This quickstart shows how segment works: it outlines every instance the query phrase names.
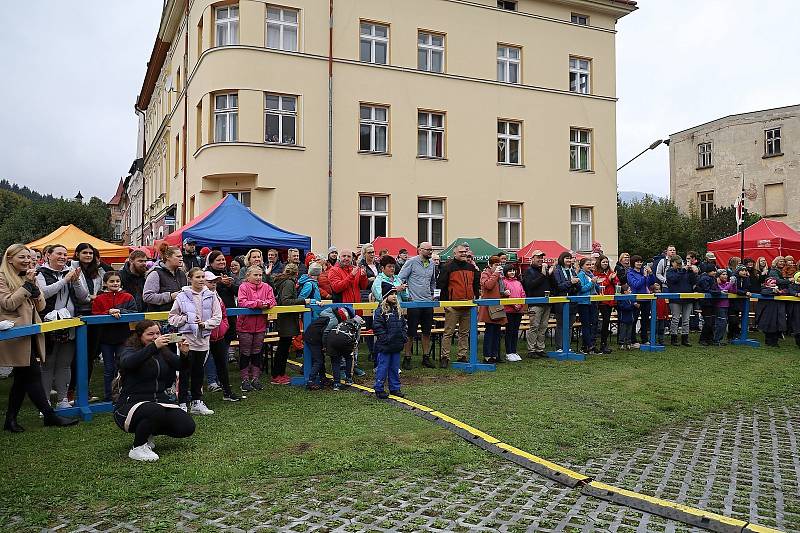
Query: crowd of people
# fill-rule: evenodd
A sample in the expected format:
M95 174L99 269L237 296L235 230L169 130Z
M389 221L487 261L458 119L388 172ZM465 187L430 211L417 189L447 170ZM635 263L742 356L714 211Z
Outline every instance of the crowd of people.
M481 269L467 243L454 246L452 260L442 263L429 242L420 243L413 257L404 249L395 257L368 244L357 249L330 247L324 257L290 248L283 257L277 249L253 249L230 259L221 250L198 249L190 238L180 248L162 244L155 263L142 250L133 251L119 271L104 263L92 245L80 244L70 258L66 246L52 245L40 252L16 243L7 249L0 264L0 318L21 325L85 315L107 315L120 319L124 313L167 312L166 322L139 321L132 332L127 321L88 328L89 374L98 355L103 356L103 399L114 402L114 420L122 430L135 434L131 459L155 461L153 435L188 436L196 429L191 415L214 415L204 400L204 392L221 390L223 401L235 402L263 390L262 372L272 385L288 385L287 362L290 352L308 346L312 361L308 390L343 389L364 373L357 360L362 335L375 371L375 396L402 395L400 372L411 369L414 340L421 340L421 365L435 369L431 338L434 322L434 300L456 302L445 307L439 369L450 366L450 345L457 341L456 360L468 361L470 306L456 304L478 299L700 292L721 296L713 299L657 299L657 343L669 334L672 346L689 346L689 328L698 327L702 346L718 346L740 334L742 300L723 297L727 294L799 295L800 277L792 257L779 257L772 261L733 258L725 265L717 265L713 252L701 257L690 251L681 258L673 245L651 260L623 252L613 267L598 245L590 256L578 258L566 251L550 264L543 250L534 250L527 265L509 262L506 254L493 255ZM528 357L544 357L547 333L554 314L556 350L568 350L562 343L564 327L571 333L577 316L580 321L580 350L588 355L612 353L612 315L616 315L619 349L631 349L650 342L650 302L630 300L587 301L571 305L566 318L561 304L480 305L478 317L483 326L483 360L488 363L521 361L519 339L524 336ZM40 412L46 425L71 425L77 421L56 415L47 393L55 393L55 408L71 407L75 395L75 330L67 329L0 342L0 366L15 367L4 428L15 433L23 431L16 418L26 393ZM800 347L800 304L765 298L757 304L756 320L769 346L777 346L781 335L793 335ZM229 316L226 309L237 307L263 311L275 307L311 305L311 325L303 329L301 312L280 312L272 322L266 313ZM323 301L346 304L377 302L374 312L316 305ZM240 387L232 386L227 366L232 359L238 364ZM264 345L268 330L278 333L274 350ZM525 314L529 323L525 336L519 335ZM326 360L330 360L333 381L326 379ZM400 302L417 302L421 305L401 306Z

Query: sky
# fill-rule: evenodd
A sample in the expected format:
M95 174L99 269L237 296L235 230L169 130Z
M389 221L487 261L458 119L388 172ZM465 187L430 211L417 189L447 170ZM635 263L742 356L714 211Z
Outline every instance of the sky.
M137 122L133 108L143 78L159 22L162 0L83 0L77 3L58 0L31 0L25 3L25 19L3 26L0 43L0 121L0 177L45 193L73 198L79 189L86 198L93 196L110 199L135 157ZM670 134L725 115L800 103L800 42L794 30L785 28L800 19L800 0L639 0L639 10L621 19L617 27L618 156L619 166L657 139L665 139ZM668 148L664 144L630 164L618 174L618 189L667 196L669 188Z

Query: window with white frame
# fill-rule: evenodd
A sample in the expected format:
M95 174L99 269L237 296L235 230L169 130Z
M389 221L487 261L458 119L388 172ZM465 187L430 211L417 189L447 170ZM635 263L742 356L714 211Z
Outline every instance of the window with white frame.
M497 132L498 163L511 164L521 164L520 152L521 140L521 123L516 121L498 120Z
M571 207L571 249L579 252L591 250L592 234L592 207Z
M498 247L502 249L516 250L521 247L522 235L522 204L516 203L501 203L498 204Z
M765 155L771 156L772 155L778 155L782 154L781 149L781 128L774 128L765 130Z
M289 145L296 145L297 121L297 97L293 96L265 93L265 142Z
M707 142L703 143L698 143L698 169L707 168L713 166L713 147L711 142Z
M238 5L229 5L215 8L216 22L216 46L223 46L239 44L239 9Z
M376 237L384 237L387 235L388 209L388 196L382 195L359 195L359 244L364 244L372 242Z
M267 48L289 51L298 51L299 11L294 9L272 6L267 6Z
M575 171L587 171L591 170L591 131L586 129L570 128L570 170Z
M234 197L246 207L251 209L251 191L223 191L223 197L229 195Z
M359 150L364 152L381 153L387 153L388 149L388 107L361 104L360 109Z
M589 21L589 17L586 15L584 15L576 13L572 13L571 16L571 22L575 24L584 25L588 25Z
M424 111L418 111L418 156L422 157L439 158L444 158L444 136L445 132L444 117L444 113L439 113Z
M445 219L444 208L445 199L434 199L418 198L418 242L429 241L435 247L444 247L444 223Z
M574 57L570 57L569 62L569 83L570 91L575 93L588 94L590 93L590 71L591 61L587 59L583 59Z
M505 45L497 45L497 80L501 82L512 83L520 83L520 72L521 48L517 47Z
M512 11L517 11L517 0L497 0L497 7L501 9Z
M699 215L701 220L707 220L711 218L713 214L714 204L714 193L715 192L711 191L698 192L698 199Z
M418 69L423 71L436 72L440 73L444 72L444 54L445 48L444 39L444 35L428 32L420 31L418 34Z
M360 27L360 61L375 64L388 64L389 33L389 27L386 25L368 22L361 22Z
M214 96L214 142L233 142L238 140L238 96L235 92L228 94L218 94Z

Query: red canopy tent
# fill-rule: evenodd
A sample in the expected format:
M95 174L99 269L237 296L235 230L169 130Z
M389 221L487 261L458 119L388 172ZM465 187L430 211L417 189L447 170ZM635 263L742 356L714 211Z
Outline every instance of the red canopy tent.
M390 255L396 257L399 253L400 249L406 249L410 257L417 255L416 250L416 246L403 237L377 237L372 243L377 255L382 249L387 249L389 254Z
M766 219L762 219L744 230L744 243L745 257L756 259L764 255L769 263L777 256L791 255L795 257L800 257L800 234L783 222ZM708 250L716 255L718 265L725 265L731 257L740 255L740 233L739 232L728 237L708 243Z
M206 210L191 220L185 225L179 228L175 231L164 237L163 240L156 240L154 248L157 249L161 242L166 242L171 246L175 246L179 247L182 246L183 234L184 231L199 223L215 210L226 198L225 196Z
M554 264L561 252L570 252L578 258L584 257L566 248L558 242L554 240L532 240L529 244L522 248L517 253L518 261L524 265L529 264L534 250L540 250L546 253L544 262L547 264Z

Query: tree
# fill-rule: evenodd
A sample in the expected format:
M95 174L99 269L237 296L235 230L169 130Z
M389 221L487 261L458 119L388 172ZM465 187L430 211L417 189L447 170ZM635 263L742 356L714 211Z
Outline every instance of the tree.
M28 206L32 203L28 199L7 190L0 189L0 221L5 220L13 214L17 210Z

